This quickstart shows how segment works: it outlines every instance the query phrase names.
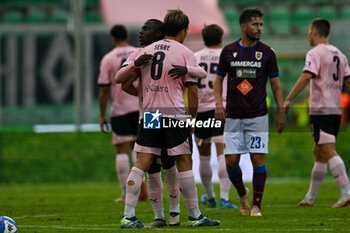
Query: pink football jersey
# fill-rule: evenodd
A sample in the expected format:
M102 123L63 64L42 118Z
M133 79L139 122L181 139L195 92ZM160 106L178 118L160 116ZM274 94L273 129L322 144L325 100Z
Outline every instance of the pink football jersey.
M130 64L130 63L134 62L139 55L142 50L142 48L135 48L135 50L134 50L123 64L123 67Z
M332 45L328 44L319 44L307 53L305 66L302 72L310 72L313 76L310 86L310 102L309 111L310 115L341 115L341 109L340 96L343 83L344 77L349 76L350 72L347 59L341 51Z
M204 112L212 110L215 110L214 84L216 76L216 70L218 66L221 52L223 50L220 48L205 48L195 53L197 64L203 68L207 73L207 79L199 79L198 92L198 97L199 101L198 106L198 112ZM227 81L223 81L223 90L222 94L223 100L223 106L227 106L226 105Z
M128 113L138 111L138 98L134 96L128 94L121 89L121 84L115 84L114 78L121 66L127 59L131 53L136 49L130 45L125 47L117 47L104 56L101 62L100 67L100 73L98 79L98 85L111 85L111 92L113 101L111 107L110 114L112 117L117 116L124 115Z
M186 83L193 83L198 84L197 80L189 75L186 75L177 79L171 78L168 74L169 70L173 68L173 65L180 65L192 67L197 67L196 63L196 59L192 51L180 43L174 40L165 39L156 42L144 48L140 53L141 54L145 53L154 55L153 59L149 64L142 67L141 70L141 83L143 96L142 101L143 106L142 111L154 111L158 110L165 116L178 119L182 118L177 116L186 114L184 99L183 97Z

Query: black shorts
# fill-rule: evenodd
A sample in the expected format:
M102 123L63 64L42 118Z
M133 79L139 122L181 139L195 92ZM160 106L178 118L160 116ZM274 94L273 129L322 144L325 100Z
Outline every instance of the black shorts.
M116 134L121 136L126 135L137 135L137 131L139 116L139 112L134 112L123 115L114 117L111 117L111 123L112 129Z
M203 128L195 128L195 130L194 132L195 136L201 139L204 139L211 138L211 137L223 135L224 131L224 123L223 125L222 123L220 128L207 128L201 127ZM211 118L215 118L215 110L212 110L210 111L198 113L197 114L196 120L199 120L204 121Z
M328 142L330 143L335 143L335 139L337 136L339 129L340 125L341 115L310 115L310 120L311 128L316 145L317 144L324 144L325 139L322 138L324 134L322 133L321 135L321 131L322 131L327 134L335 136L334 137L334 142L332 140Z
M188 140L192 151L192 139L190 131L190 128L178 128L180 127L172 128L149 129L143 129L143 118L138 127L137 138L136 143L141 146L146 147L169 149L180 145ZM178 121L173 119L172 119L172 121Z

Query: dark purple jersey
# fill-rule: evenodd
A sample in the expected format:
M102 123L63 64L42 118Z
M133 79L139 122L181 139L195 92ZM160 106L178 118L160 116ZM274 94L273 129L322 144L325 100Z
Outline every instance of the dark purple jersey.
M258 40L255 46L249 47L242 47L239 40L226 46L225 46L221 53L219 65L217 69L216 74L224 78L227 73L228 74L227 85L227 92L226 117L231 118L251 118L264 115L268 112L266 100L266 88L267 78L276 78L279 76L276 58L274 51L268 46Z

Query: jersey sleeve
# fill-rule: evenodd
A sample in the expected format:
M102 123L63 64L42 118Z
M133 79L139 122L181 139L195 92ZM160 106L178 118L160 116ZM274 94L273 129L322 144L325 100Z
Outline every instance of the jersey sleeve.
M138 48L134 50L135 51L131 53L128 58L123 64L122 67L124 67L135 61L136 59L139 55L142 50L141 48Z
M185 75L184 80L186 86L191 85L196 85L198 84L198 80L191 75L190 74L186 74L188 75ZM196 58L194 54L192 54L190 58L186 61L186 66L189 67L193 67L193 68L197 67L197 63Z
M110 85L111 83L111 81L109 77L110 73L110 67L108 59L107 55L106 57L105 55L101 61L100 66L100 71L97 82L99 84L97 85L103 86Z
M228 71L229 67L229 63L228 63L226 54L227 52L227 47L225 47L221 52L219 62L219 64L217 68L216 73L218 76L225 77Z
M274 50L270 48L269 54L269 58L267 66L267 72L270 79L273 78L279 77L279 72L277 62L276 56Z
M345 65L344 70L344 80L350 78L350 69L348 63L348 61L345 55L343 55L345 62L344 67Z
M308 73L310 73L314 79L317 75L318 75L320 66L320 60L317 55L316 57L314 53L312 50L308 52L306 56L305 65L303 69L303 72Z

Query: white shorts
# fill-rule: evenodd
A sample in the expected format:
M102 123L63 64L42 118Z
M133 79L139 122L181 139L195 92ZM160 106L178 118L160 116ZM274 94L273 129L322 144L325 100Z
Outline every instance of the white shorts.
M257 153L268 154L268 127L269 129L268 120L268 115L258 117L254 118L238 119L226 118L225 128L224 135L224 141L225 145L224 154L241 154L250 152Z

